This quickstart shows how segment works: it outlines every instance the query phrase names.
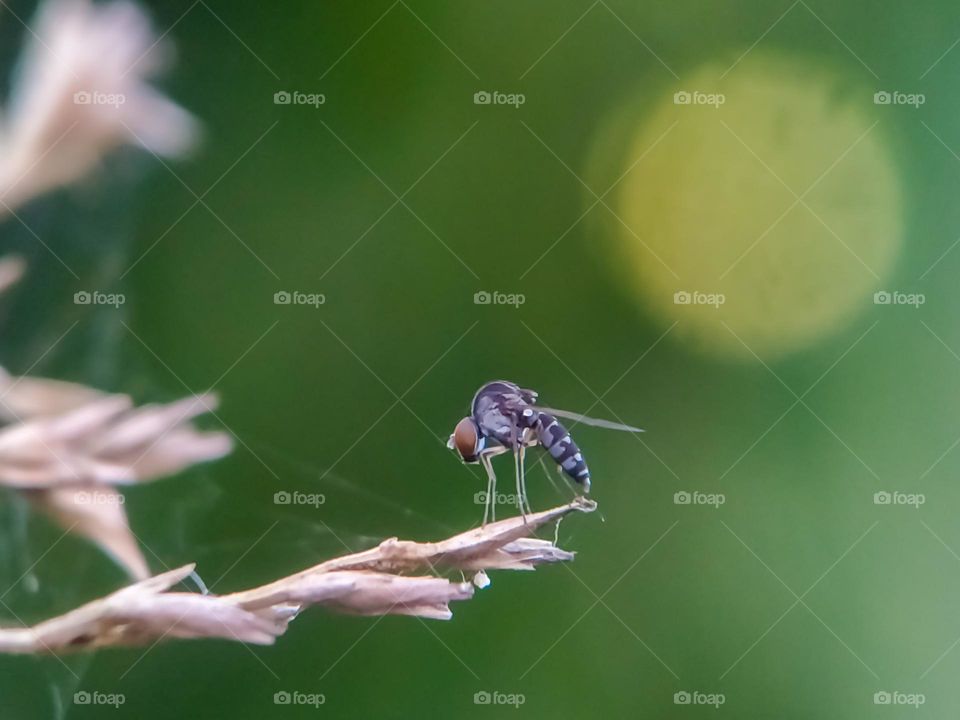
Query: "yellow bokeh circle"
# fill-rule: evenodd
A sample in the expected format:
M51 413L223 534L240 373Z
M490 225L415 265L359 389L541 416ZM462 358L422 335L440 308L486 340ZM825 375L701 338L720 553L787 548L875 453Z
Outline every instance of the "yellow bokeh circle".
M902 218L901 189L869 92L852 89L828 71L805 62L756 51L727 72L728 66L707 66L685 76L681 88L672 90L651 107L633 103L605 128L597 149L608 153L616 146L619 182L603 200L609 207L605 232L614 239L613 259L628 287L648 311L667 323L677 322L676 334L701 349L726 355L769 358L802 349L843 328L870 303L871 295L891 270L899 250Z

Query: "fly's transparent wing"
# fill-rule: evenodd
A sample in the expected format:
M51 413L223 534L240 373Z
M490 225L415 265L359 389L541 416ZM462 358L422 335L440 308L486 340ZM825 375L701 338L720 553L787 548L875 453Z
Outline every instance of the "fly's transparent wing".
M609 429L637 433L645 431L642 429L615 422L593 418L578 413L540 406L534 406L536 410L544 412L560 417L573 420L581 424Z

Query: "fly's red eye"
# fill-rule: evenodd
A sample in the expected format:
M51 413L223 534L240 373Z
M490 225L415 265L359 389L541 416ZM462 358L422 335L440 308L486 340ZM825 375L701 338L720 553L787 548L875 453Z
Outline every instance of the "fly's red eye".
M466 460L476 457L478 438L477 427L472 419L468 417L461 420L456 426L453 437L454 445L461 457Z

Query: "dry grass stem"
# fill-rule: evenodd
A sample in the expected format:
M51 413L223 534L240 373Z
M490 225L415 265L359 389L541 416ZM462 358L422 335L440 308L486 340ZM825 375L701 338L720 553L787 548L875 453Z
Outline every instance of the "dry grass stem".
M0 629L0 652L24 654L58 653L99 647L141 645L163 638L219 638L257 644L272 644L302 610L317 604L336 612L363 615L410 615L435 619L450 619L449 602L472 598L475 584L431 575L410 575L404 573L442 569L477 573L476 584L480 586L486 570L531 570L540 564L573 560L574 555L549 541L530 537L537 528L575 512L593 512L594 502L579 497L571 503L523 518L510 518L433 543L420 543L392 538L367 551L336 558L264 586L223 596L168 591L194 571L191 564L137 583L34 627Z

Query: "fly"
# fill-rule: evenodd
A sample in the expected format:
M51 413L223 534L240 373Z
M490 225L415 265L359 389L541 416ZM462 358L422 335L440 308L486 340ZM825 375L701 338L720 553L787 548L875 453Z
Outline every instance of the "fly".
M517 488L517 504L523 516L531 512L526 493L524 470L524 456L526 448L540 446L546 451L566 476L589 493L591 481L590 471L579 448L558 418L570 419L582 424L631 432L644 432L638 428L543 406L536 404L538 393L506 381L494 381L483 385L473 398L470 414L458 423L447 444L448 448L455 450L464 463L481 463L489 477L483 523L487 523L488 515L495 519L496 476L490 463L493 456L513 451L515 459L515 477Z

